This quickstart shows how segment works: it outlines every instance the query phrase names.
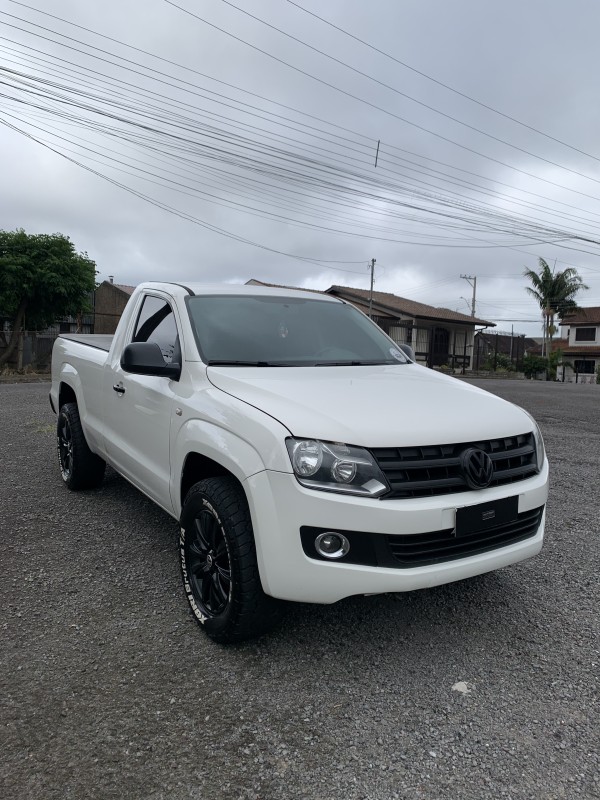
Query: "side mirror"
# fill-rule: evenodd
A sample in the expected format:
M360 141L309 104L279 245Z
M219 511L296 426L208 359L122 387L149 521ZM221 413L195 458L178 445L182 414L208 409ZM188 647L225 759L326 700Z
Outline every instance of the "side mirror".
M410 345L406 344L399 344L398 346L404 353L412 362L416 362L416 357L413 349Z
M123 370L131 373L166 377L172 380L179 380L181 373L181 365L177 363L166 363L164 359L159 345L155 342L135 342L126 346L123 351L120 363Z

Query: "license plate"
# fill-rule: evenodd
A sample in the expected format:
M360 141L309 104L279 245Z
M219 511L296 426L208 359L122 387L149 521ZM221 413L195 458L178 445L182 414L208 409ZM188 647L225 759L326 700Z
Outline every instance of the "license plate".
M515 496L467 507L457 508L456 517L455 536L459 537L490 529L516 520L518 515L518 496Z

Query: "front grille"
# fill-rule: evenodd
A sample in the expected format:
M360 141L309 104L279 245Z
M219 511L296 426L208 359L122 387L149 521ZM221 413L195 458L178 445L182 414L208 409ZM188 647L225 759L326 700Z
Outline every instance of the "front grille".
M517 482L535 475L537 471L535 445L533 432L514 436L483 441L441 445L392 448L372 448L371 452L388 481L392 490L381 499L426 497L466 491L470 490L463 475L460 460L461 453L468 448L479 448L488 454L492 460L494 469L491 487Z
M467 535L459 537L454 536L451 529L421 534L390 536L386 536L389 551L395 562L396 566L405 568L422 566L467 557L513 544L535 535L540 525L544 506L519 514L516 520Z

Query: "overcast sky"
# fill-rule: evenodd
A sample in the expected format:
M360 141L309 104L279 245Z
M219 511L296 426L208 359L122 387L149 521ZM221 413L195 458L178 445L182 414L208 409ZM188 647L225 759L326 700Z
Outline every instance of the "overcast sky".
M90 3L73 0L0 0L1 126L0 228L64 234L96 261L100 278L127 284L158 280L246 282L249 278L315 289L337 284L369 288L369 259L376 258L375 288L469 314L472 288L460 275L477 276L477 315L504 330L540 335L539 309L525 293L524 267L536 268L540 256L559 269L574 265L591 288L578 298L581 305L600 305L600 161L599 6L586 0L429 1L425 0L297 0L118 0Z

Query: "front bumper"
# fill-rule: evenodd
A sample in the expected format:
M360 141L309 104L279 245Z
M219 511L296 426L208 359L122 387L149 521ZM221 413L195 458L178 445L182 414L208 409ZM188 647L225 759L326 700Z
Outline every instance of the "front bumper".
M338 530L366 531L386 535L417 534L454 528L457 508L479 504L511 496L518 496L518 512L522 513L545 505L548 492L548 468L546 462L540 474L523 482L471 492L427 498L386 500L347 496L307 489L301 486L292 474L270 471L261 472L247 479L247 491L254 529L261 580L266 593L285 600L328 604L353 595L408 591L452 582L501 568L536 555L542 548L545 523L545 512L536 534L523 541L483 553L441 563L402 569L310 559L303 551L300 534L301 526Z

